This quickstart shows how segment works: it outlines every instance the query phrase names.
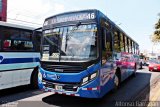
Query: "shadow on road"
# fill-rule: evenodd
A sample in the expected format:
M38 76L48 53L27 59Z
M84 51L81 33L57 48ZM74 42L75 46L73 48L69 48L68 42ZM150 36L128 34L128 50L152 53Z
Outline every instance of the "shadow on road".
M30 88L27 84L26 86L21 86L13 88L6 89L0 90L0 97L4 97L5 96L14 94L27 91L31 89Z
M117 92L113 93L111 92L107 94L101 99L91 99L75 97L60 95L51 95L43 98L42 101L50 105L53 105L63 107L89 107L87 106L94 107L114 107L125 106L123 102L130 101L134 101L138 100L139 101L145 98L147 102L149 100L149 96L145 96L150 94L150 87L148 87L150 84L151 74L149 73L138 72L136 77L131 77L126 80L122 83L120 88ZM145 91L146 92L142 93L144 89ZM142 98L135 97L138 96ZM144 94L143 95L143 96L140 95Z
M0 104L3 103L13 102L19 100L30 97L37 95L42 93L42 92L38 90L35 90L31 89L28 85L26 86L22 86L8 89L0 90Z

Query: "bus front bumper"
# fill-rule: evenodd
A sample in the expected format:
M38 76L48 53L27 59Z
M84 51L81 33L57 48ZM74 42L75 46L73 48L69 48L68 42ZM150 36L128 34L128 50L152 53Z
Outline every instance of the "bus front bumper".
M53 94L59 94L73 96L88 98L99 98L101 97L100 92L100 88L101 88L99 83L99 79L97 76L97 78L90 82L84 85L76 87L75 85L75 90L70 91L62 89L62 90L55 89L56 86L61 86L66 87L66 84L57 83L53 83L49 81L49 83L47 83L48 81L39 82L39 87L42 91L49 92L53 92ZM70 87L69 85L68 87Z

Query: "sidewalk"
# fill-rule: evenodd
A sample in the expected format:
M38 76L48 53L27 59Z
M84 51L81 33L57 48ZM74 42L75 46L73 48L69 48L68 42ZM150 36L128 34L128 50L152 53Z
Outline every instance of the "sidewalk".
M157 77L147 86L145 87L147 88L143 89L140 93L138 93L136 97L131 100L137 102L137 101L141 103L139 104L146 105L143 107L160 107L160 76L158 77ZM138 105L137 107L139 107ZM141 105L140 107L142 107Z
M152 89L150 89L150 93L148 94L151 94L147 96L149 96L149 102L147 107L160 107L160 77L156 82L155 80L155 84L154 82L150 88ZM145 101L145 100L144 99L144 101Z
M160 79L159 79L152 85L154 86L151 86L150 94L149 101L160 101Z

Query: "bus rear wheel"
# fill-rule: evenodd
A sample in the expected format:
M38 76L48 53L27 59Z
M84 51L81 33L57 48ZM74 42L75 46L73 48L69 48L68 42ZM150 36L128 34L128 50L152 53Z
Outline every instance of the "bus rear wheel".
M120 85L120 76L119 78L118 73L116 73L114 79L114 87L112 91L115 92L117 91Z

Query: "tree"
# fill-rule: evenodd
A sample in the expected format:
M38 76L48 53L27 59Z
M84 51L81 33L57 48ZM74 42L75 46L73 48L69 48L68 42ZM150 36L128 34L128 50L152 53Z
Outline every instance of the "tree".
M156 43L160 43L160 18L159 19L158 21L155 25L155 30L152 36L151 35L152 42ZM159 17L160 17L160 13L159 12Z

